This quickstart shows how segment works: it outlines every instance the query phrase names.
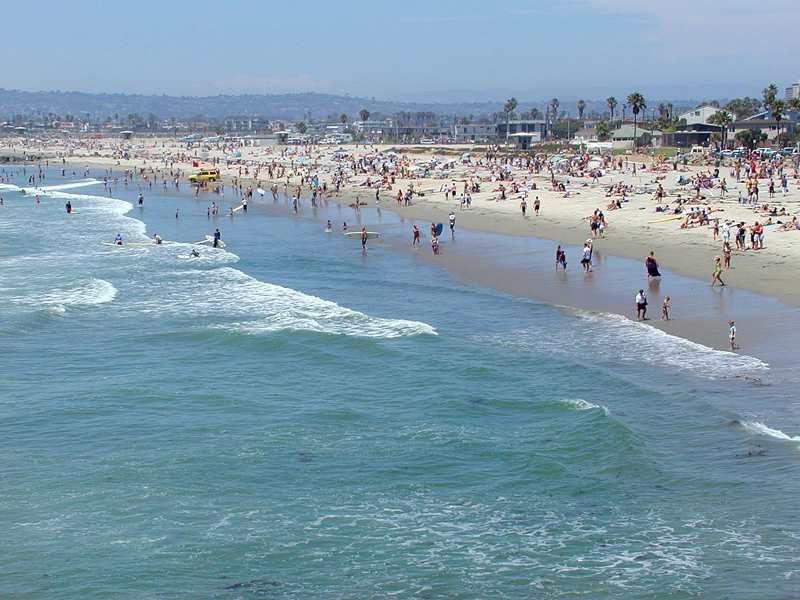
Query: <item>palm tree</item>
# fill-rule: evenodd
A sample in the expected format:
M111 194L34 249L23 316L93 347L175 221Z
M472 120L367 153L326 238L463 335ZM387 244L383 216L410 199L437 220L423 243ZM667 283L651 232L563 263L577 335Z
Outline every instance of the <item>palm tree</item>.
M733 117L727 110L722 110L717 112L708 119L708 123L717 125L721 127L722 141L722 147L725 148L727 143L727 139L728 129L733 122Z
M778 130L780 133L781 125L781 121L784 115L786 108L786 101L774 99L768 107L770 114L778 123Z
M771 110L771 105L776 101L778 90L776 84L771 84L762 90L763 103L765 110Z
M369 119L370 113L366 108L362 108L359 112L359 116L362 122L366 122Z
M557 98L553 98L550 102L551 111L553 122L554 124L558 118L558 111L560 104L559 100Z
M344 125L346 125L349 119L347 115L343 113L343 114L340 115L340 122Z
M610 111L610 119L613 124L614 118L614 113L618 103L615 97L611 96L605 100Z
M646 102L644 97L638 91L630 94L626 100L634 115L634 149L636 149L638 145L637 130L637 120L638 114L646 108Z
M582 99L580 99L577 103L577 107L579 119L583 120L584 109L585 111L586 106L586 102Z
M506 131L506 146L508 146L509 137L510 133L510 122L511 116L513 112L517 107L518 103L515 97L510 97L506 102L503 109L505 113L506 117L507 124Z
M610 132L609 125L606 121L599 121L596 126L597 137L598 141L603 141L607 140Z

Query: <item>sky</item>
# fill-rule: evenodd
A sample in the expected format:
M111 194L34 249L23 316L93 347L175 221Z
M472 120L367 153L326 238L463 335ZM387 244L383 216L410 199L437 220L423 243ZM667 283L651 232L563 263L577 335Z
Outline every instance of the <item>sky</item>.
M0 87L29 90L64 90L182 95L306 92L311 91L410 101L494 101L513 95L522 100L540 100L554 97L600 99L612 94L622 97L637 89L652 98L724 98L747 94L758 96L765 85L774 81L780 89L800 79L800 0L551 0L547 2L528 0L375 0L369 1L181 0L122 2L115 0L40 0L4 4L2 11L4 25L0 41Z

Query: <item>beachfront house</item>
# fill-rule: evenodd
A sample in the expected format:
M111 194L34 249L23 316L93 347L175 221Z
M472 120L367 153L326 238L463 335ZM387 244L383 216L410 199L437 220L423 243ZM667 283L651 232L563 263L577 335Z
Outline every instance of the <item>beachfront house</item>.
M766 135L767 140L773 141L780 133L784 132L791 136L797 131L799 114L798 111L788 111L784 112L780 120L774 118L769 111L763 111L744 119L735 121L731 127L731 132L735 135L738 131L749 130L754 131Z
M260 117L246 116L229 116L224 118L223 122L225 131L230 132L260 132L264 131L268 128L269 122L265 119Z
M708 105L703 105L690 110L677 116L679 121L684 121L688 127L689 126L699 124L708 124L708 119L721 110L719 107Z
M497 129L495 123L474 123L464 124L456 123L454 126L454 138L456 142L464 143L475 142L492 142L497 140Z
M545 120L531 119L519 119L508 122L502 120L496 124L496 136L499 141L506 140L506 130L511 135L518 133L538 133L540 141L547 138L547 123Z
M640 123L636 128L633 123L625 123L611 132L611 139L614 149L632 149L634 146L634 140L636 140L636 147L650 146L655 141L655 145L661 145L662 132L657 130L645 130Z

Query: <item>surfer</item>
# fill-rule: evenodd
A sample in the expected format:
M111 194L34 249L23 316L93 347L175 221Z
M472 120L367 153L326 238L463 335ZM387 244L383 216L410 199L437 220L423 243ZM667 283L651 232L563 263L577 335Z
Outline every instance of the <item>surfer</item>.
M214 248L218 248L221 240L221 234L218 228L217 228L214 233L213 238L213 246Z
M332 231L332 224L330 220L327 220L325 231L327 233L331 233Z
M66 212L67 214L71 214L72 212L72 206L70 201L68 200L66 204Z
M346 222L343 222L342 229L343 232L346 233L347 233L348 229L347 224Z
M161 245L162 243L162 238L158 235L160 234L155 233L153 239L155 244L157 245Z
M734 320L731 320L728 322L729 326L729 336L730 348L732 352L739 348L736 343L736 326Z
M200 253L195 249L193 248L191 251L190 255L192 258L196 258L200 257Z
M143 194L140 192L138 196L138 205L140 208L143 207L143 200L144 202Z
M420 232L416 224L412 224L412 246L421 243L420 238Z
M117 233L114 239L114 244L120 246L124 245L123 244L123 239L120 233Z

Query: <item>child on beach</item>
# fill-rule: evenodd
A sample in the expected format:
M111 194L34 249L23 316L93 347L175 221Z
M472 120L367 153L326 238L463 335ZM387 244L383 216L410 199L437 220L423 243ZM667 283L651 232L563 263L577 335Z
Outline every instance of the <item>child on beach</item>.
M661 320L666 320L666 321L670 320L669 313L671 307L670 304L670 297L666 295L662 303L661 316Z

